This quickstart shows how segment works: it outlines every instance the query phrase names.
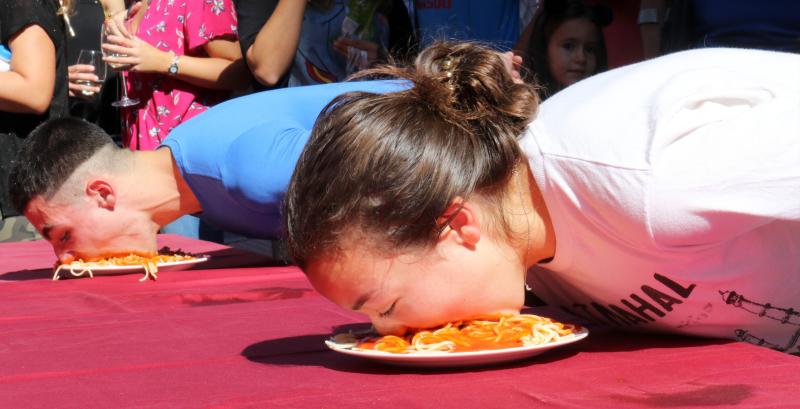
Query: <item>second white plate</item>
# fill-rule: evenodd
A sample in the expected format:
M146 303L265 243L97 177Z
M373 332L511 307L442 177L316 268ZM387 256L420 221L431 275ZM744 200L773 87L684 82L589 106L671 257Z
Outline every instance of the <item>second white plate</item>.
M67 265L60 269L59 275L64 278L74 276L88 276L88 272L81 274L82 271L90 269L93 275L97 276L102 275L114 275L138 273L144 273L144 265L124 265L120 266L114 265L101 265L94 267L84 268L80 266L71 267ZM158 272L176 271L188 269L199 263L207 261L207 257L192 258L194 259L157 263ZM70 271L74 271L74 274Z

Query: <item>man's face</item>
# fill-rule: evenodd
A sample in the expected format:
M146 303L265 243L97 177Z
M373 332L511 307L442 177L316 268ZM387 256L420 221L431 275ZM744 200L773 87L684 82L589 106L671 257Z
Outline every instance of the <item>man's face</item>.
M519 258L503 243L483 236L474 248L451 242L440 243L432 250L404 252L391 257L380 255L363 246L347 249L336 257L326 257L310 262L306 269L310 281L320 293L342 307L364 313L369 317L378 333L401 334L410 328L427 328L453 321L497 313L518 313L524 302L524 267Z
M118 204L112 207L101 205L89 195L70 200L62 200L58 194L49 200L45 200L41 195L31 200L25 212L26 216L47 241L51 243L60 262L67 263L79 259L85 260L116 255L126 255L133 253L142 255L153 254L157 251L156 237L157 227L140 213L128 210Z

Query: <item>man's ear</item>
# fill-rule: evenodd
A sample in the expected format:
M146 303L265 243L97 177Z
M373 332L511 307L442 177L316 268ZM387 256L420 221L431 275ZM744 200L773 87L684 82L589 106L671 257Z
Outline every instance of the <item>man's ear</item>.
M464 201L461 197L456 197L450 204L443 214L439 217L438 222L445 225L439 238L440 241L450 238L454 238L458 243L468 246L472 250L480 239L481 233L480 224L476 213L476 209L470 202Z
M116 196L114 188L107 180L101 179L91 179L86 186L86 195L90 198L100 207L109 210L114 210L116 203Z

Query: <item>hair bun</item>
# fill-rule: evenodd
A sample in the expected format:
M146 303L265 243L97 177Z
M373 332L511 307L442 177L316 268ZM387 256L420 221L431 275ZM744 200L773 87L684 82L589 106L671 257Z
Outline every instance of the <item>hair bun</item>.
M515 83L499 52L488 47L472 43L439 42L422 51L417 58L414 76L415 90L421 100L430 104L442 113L446 119L462 124L466 121L478 121L480 127L484 121L521 123L520 132L533 117L538 106L538 99L535 88L531 85Z
M539 101L536 87L530 84L515 83L500 53L489 47L469 42L454 42L442 41L431 45L419 53L412 67L406 68L390 65L383 66L359 72L352 78L402 78L410 81L415 86L403 92L427 107L445 121L458 127L468 127L472 129L504 129L499 134L513 133L518 136L535 115Z

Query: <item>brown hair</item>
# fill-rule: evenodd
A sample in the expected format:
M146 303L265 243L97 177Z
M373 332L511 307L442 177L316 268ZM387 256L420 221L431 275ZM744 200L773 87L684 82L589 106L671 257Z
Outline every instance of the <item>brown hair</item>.
M478 192L482 198L501 198L505 187L522 156L516 139L534 116L538 105L536 90L532 85L514 83L498 52L472 43L443 43L433 44L422 51L411 68L387 66L367 71L364 76L385 76L409 80L412 87L402 91L383 94L357 92L340 95L326 107L318 119L296 167L285 200L285 220L289 254L301 268L320 254L337 252L345 235L355 233L369 238L373 248L380 250L432 245L445 225L437 221L455 197L468 198Z

